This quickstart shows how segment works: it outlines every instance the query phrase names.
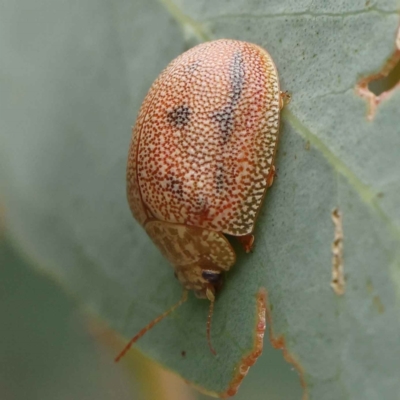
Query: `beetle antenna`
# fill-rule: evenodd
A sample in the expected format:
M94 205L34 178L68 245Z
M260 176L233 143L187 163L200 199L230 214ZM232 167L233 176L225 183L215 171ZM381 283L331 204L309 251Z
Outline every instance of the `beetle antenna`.
M136 334L128 343L122 351L117 356L114 361L117 362L126 354L134 343L142 337L145 333L151 329L159 322L171 313L180 306L187 300L188 296L188 290L185 289L180 300L166 311L162 314L157 317L153 320Z
M211 333L210 335L211 329L211 324L214 307L214 299L212 299L211 301L210 299L210 304L208 316L207 321L207 339L210 350L211 351L213 355L216 355L217 354L211 343Z

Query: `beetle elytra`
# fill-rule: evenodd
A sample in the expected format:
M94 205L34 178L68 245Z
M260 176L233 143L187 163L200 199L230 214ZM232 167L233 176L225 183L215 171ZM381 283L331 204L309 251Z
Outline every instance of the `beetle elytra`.
M253 232L257 215L268 187L272 184L275 171L274 162L279 136L280 110L290 97L280 91L278 76L273 60L265 50L254 44L233 40L217 40L198 45L173 60L154 82L142 104L133 132L127 167L127 196L132 213L159 249L174 267L175 275L184 288L183 299L148 325L135 336L117 358L118 361L139 337L186 300L188 290L193 290L196 296L210 300L210 310L207 322L207 336L210 349L215 354L210 338L211 318L216 294L222 285L222 274L235 264L236 255L226 235L237 237L248 253L252 248L254 239Z

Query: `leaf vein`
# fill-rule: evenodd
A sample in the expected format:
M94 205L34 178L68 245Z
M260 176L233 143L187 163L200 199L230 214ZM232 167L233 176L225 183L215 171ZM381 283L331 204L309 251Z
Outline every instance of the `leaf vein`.
M392 221L382 208L378 201L378 195L371 188L359 179L344 162L339 159L328 147L328 146L305 126L296 116L287 109L283 111L283 115L291 125L303 138L307 140L324 155L328 162L335 170L346 178L350 184L359 195L362 200L383 220L394 238L400 245L400 230Z
M343 13L339 13L313 12L308 10L299 12L287 13L254 14L247 13L235 14L226 14L212 17L202 20L202 23L204 23L226 19L250 18L259 19L279 18L286 17L296 17L301 16L318 18L319 17L330 17L339 18L355 16L375 13L384 16L398 16L400 12L399 10L388 11L375 8L372 7L367 9L347 12Z

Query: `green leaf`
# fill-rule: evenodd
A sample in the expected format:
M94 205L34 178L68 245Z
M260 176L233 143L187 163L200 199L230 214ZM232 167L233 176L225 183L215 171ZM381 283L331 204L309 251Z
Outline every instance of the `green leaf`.
M1 81L1 190L9 236L37 263L38 268L54 276L90 310L128 338L180 297L181 290L169 267L130 214L125 197L125 166L132 124L147 89L168 62L197 41L226 37L255 42L270 51L280 73L282 89L291 92L292 101L283 114L282 137L277 161L278 177L268 194L257 225L255 252L239 257L216 304L212 337L219 356L214 357L208 350L204 333L208 303L193 298L140 340L138 345L145 353L207 391L223 394L230 386L238 363L253 348L257 292L265 286L271 306L274 333L285 337L286 349L302 371L309 399L396 399L400 390L398 374L400 367L400 174L400 90L393 90L377 107L372 121L367 119L367 101L357 94L356 86L361 78L379 72L395 51L395 40L399 25L398 1L313 2L284 0L265 2L255 1L176 0L152 1L112 0L10 2L0 11ZM335 207L341 211L343 227L345 293L340 297L331 289L333 226L331 214Z

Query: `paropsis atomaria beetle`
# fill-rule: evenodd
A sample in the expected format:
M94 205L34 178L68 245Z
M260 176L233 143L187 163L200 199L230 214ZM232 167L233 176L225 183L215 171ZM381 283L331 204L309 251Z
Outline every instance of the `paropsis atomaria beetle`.
M280 111L290 96L280 91L278 76L273 60L265 50L255 44L234 40L218 40L198 45L173 60L154 82L143 102L133 131L127 166L127 192L129 205L133 215L174 268L176 276L184 288L182 299L167 311L155 319L135 336L117 358L121 358L135 341L158 322L186 300L188 290L193 290L196 296L210 301L210 310L207 323L207 336L210 349L215 354L210 338L211 317L216 295L222 284L222 275L235 264L236 255L226 235L237 237L247 252L251 250L254 240L253 231L257 216L267 189L272 183L275 171L274 162L279 137Z

